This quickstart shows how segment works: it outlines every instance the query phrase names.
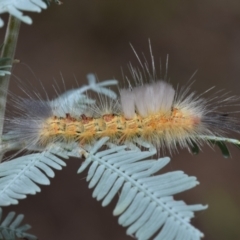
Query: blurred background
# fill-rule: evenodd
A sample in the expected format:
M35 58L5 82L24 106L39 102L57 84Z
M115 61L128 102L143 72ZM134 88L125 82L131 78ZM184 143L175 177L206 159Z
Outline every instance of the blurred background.
M63 5L59 6L54 4L40 14L31 14L33 21L33 26L22 24L17 48L16 57L22 62L15 66L10 90L16 94L22 94L17 87L16 77L23 81L42 82L45 90L50 97L54 96L55 92L52 86L56 80L62 88L61 76L63 76L67 89L87 83L85 75L89 73L95 73L100 81L114 78L123 81L122 70L129 75L127 66L130 62L137 67L137 61L129 43L133 45L139 55L143 53L150 62L149 45L148 40L150 38L157 68L160 64L160 58L164 66L167 54L169 54L168 77L174 86L186 84L193 73L198 70L194 78L197 82L192 86L193 90L200 93L213 86L218 90L223 89L230 91L234 95L240 95L240 2L236 0L103 0L63 0ZM34 196L28 196L26 200L21 200L19 205L4 208L5 212L12 210L25 214L25 222L31 224L33 228L31 232L38 236L40 240L76 240L80 239L89 240L129 240L133 238L125 235L125 229L117 225L117 218L112 216L113 207L116 202L103 209L100 203L93 199L85 181L86 172L80 175L75 174L81 163L80 159L71 159L67 161L68 167L57 173L50 186L42 187L42 192ZM240 240L240 151L234 147L230 145L231 158L225 159L218 148L210 149L207 145L199 155L195 156L184 150L172 156L172 161L164 171L182 170L189 174L197 177L201 184L195 188L185 193L177 195L176 199L182 199L189 204L200 203L209 205L208 210L198 213L191 223L205 233L205 240ZM5 28L0 33L3 40Z

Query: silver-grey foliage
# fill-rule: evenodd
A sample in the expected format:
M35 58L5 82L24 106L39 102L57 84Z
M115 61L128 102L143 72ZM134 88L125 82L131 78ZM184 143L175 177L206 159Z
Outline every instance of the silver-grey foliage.
M33 235L26 233L27 230L31 228L31 226L27 224L21 225L20 225L24 217L23 213L16 216L15 212L9 212L5 219L2 219L2 210L0 207L0 239L3 240L15 240L17 236L17 238L25 238L31 240L36 240L37 238Z
M78 171L79 174L91 164L88 172L87 181L89 181L89 188L95 187L92 196L98 200L102 200L102 205L107 206L119 191L120 193L119 200L113 212L114 215L119 215L119 224L127 228L127 234L134 235L140 240L148 239L156 234L154 239L159 240L167 239L168 240L196 240L202 238L203 234L189 223L191 218L194 216L194 211L204 210L207 207L199 204L193 205L187 205L182 201L174 201L172 195L185 191L197 185L198 183L195 177L190 177L181 171L170 172L158 175L154 175L171 161L168 157L156 159L146 159L156 154L156 149L150 146L148 151L130 150L125 146L116 146L103 151L98 151L109 138L103 138L95 144L95 145L90 151L87 158Z
M27 194L36 194L36 192L40 192L40 187L36 184L47 185L51 184L49 179L55 176L53 169L60 170L66 165L66 163L51 153L46 151L46 152L32 154L25 156L17 158L11 161L3 162L0 166L0 206L5 206L13 204L18 204L18 199L22 199L26 197Z

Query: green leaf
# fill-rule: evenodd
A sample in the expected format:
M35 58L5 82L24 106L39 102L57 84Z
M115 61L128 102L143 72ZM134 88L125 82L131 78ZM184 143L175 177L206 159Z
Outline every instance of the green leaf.
M210 143L214 145L217 145L220 149L224 157L226 158L230 157L230 153L227 146L224 141L219 141L209 140Z

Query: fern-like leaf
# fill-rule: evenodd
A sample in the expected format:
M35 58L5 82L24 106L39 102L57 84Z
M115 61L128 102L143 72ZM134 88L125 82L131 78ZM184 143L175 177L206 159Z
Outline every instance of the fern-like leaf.
M116 194L120 191L119 200L113 212L114 215L120 215L118 223L127 228L127 234L134 235L141 240L148 239L154 235L156 235L154 239L158 240L162 239L173 240L199 239L204 236L200 231L192 226L189 222L194 215L194 211L204 210L207 207L200 204L192 205L187 205L182 201L175 201L171 195L185 191L197 185L198 183L195 177L189 177L181 171L170 172L159 175L152 176L169 163L170 159L167 157L156 160L152 159L143 160L156 154L156 149L150 146L149 151L133 150L128 150L126 146L116 146L103 151L98 151L109 138L103 138L91 149L85 161L79 169L78 174L91 165L88 172L87 181L90 181L89 188L95 187L92 195L98 200L102 200L102 205L105 206L109 204Z
M24 16L22 11L41 12L42 9L46 9L47 7L46 3L44 1L40 0L1 0L0 3L0 14L6 12L7 12L20 20L28 24L30 24L32 23L32 19L28 16ZM4 24L3 20L0 17L0 26L1 28Z
M26 233L27 230L31 228L31 226L27 224L22 225L20 226L21 223L24 217L24 215L22 214L20 214L15 217L15 212L10 212L3 221L1 221L2 217L2 210L0 207L0 222L1 220L0 229L0 239L3 240L14 240L17 238L15 237L21 238L25 238L30 240L34 240L38 238L37 237L28 233Z
M54 114L65 117L66 112L69 112L69 109L74 109L74 115L79 116L85 113L89 107L89 105L93 105L96 101L85 94L89 91L93 91L99 94L101 94L112 99L116 99L117 98L117 94L113 91L107 88L108 87L113 85L117 85L118 81L116 80L106 80L102 82L97 82L96 76L93 74L88 74L87 77L88 81L88 85L84 85L79 88L72 90L70 90L66 92L50 102L52 110L53 108L54 110Z
M54 177L54 172L52 169L60 170L67 164L56 156L49 152L45 151L46 152L32 154L17 158L11 161L1 163L0 168L0 206L6 206L12 204L17 204L19 199L27 198L26 197L27 194L36 194L36 192L40 192L40 187L36 184L49 185L50 183L49 177L50 178ZM61 153L61 157L69 158L62 154Z

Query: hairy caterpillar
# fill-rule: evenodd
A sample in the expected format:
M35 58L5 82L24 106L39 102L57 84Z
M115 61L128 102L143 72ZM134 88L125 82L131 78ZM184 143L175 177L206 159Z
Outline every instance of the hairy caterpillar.
M74 142L78 143L81 147L106 136L115 144L120 144L139 141L151 143L160 151L167 149L170 153L176 150L178 146L189 149L200 145L205 142L220 142L226 150L225 141L240 146L240 141L227 138L229 131L240 132L239 120L229 112L229 106L238 106L238 98L234 96L229 97L227 93L218 92L210 98L204 98L204 94L210 90L198 95L190 89L191 83L176 90L170 83L157 77L150 41L149 46L151 58L151 70L144 57L144 64L140 59L133 47L132 48L141 67L135 68L130 64L130 71L133 82L127 77L128 87L119 90L118 96L112 91L104 87L117 84L116 79L98 83L93 74L88 75L89 85L78 89L68 91L54 100L42 100L38 93L34 92L36 99L14 98L13 103L17 114L6 119L5 131L12 142L23 142L27 149L36 148L46 148L49 144L60 142L67 144ZM99 94L99 101L92 100L84 91L93 90ZM23 89L30 98L30 93ZM166 72L168 65L167 57Z
M157 147L160 151L167 149L171 152L177 149L178 145L182 148L189 148L195 144L200 145L205 141L214 140L228 141L230 139L224 138L229 131L239 131L239 123L237 119L226 113L220 111L222 105L227 106L237 101L235 97L228 97L227 99L223 93L219 98L217 95L210 99L205 99L201 96L190 92L190 87L183 88L177 91L167 82L156 78L150 75L147 83L142 82L142 75L136 75L137 71L132 68L132 73L138 83L133 87L129 84L128 89L120 89L120 94L116 99L104 97L101 97L100 102L93 103L86 95L83 101L75 100L72 101L70 92L52 101L46 101L39 99L20 99L15 100L15 107L20 114L6 119L6 126L5 130L11 138L11 141L24 142L27 147L33 148L37 147L44 148L53 143L60 142L67 144L73 142L77 142L81 147L106 136L110 137L111 141L117 144L121 144L133 141L139 141L148 142ZM239 144L237 140L232 140L233 143ZM71 98L71 104L68 103ZM80 91L79 96L82 96ZM108 85L117 83L115 82Z

